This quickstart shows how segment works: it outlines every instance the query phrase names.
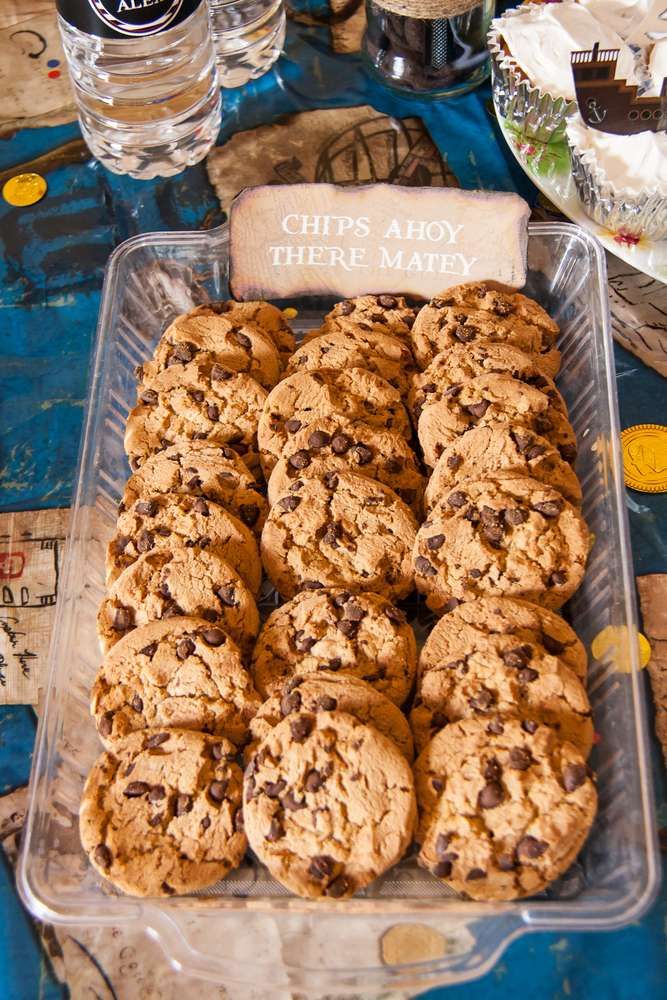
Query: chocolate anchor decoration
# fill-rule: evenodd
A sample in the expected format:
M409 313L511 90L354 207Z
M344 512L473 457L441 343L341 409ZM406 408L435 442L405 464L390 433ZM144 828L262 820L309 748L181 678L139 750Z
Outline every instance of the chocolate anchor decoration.
M571 62L579 111L586 125L602 132L624 135L629 135L647 131L656 132L667 129L667 77L663 81L660 96L638 96L638 87L615 77L619 49L601 49L596 42L591 50L571 52Z

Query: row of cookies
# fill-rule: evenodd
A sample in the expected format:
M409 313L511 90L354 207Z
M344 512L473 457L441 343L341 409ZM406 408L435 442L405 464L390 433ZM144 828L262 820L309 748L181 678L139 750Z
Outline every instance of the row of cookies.
M269 387L280 377L295 341L281 312L266 303L221 303L198 308L176 319L164 332L151 359L138 369L138 403L129 415L125 441L132 471L119 506L116 529L107 549L106 572L109 590L99 610L98 629L105 657L91 690L91 710L106 752L97 760L85 784L80 813L81 840L95 868L118 887L135 895L168 895L192 891L217 881L240 863L248 847L242 821L242 773L236 760L261 702L246 666L260 624L256 602L262 574L257 541L267 515L266 499L241 454L256 462L258 414ZM207 435L202 420L214 427Z

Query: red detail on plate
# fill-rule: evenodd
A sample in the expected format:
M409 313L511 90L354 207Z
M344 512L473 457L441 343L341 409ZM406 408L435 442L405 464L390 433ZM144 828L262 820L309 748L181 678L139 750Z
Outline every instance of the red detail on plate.
M631 234L620 231L614 235L614 241L622 245L629 246L636 246L640 241L642 237L635 234Z
M59 70L55 69L50 71L49 70L48 77L51 79L55 79L59 78L61 74Z
M0 552L0 580L18 579L22 575L26 560L24 552Z

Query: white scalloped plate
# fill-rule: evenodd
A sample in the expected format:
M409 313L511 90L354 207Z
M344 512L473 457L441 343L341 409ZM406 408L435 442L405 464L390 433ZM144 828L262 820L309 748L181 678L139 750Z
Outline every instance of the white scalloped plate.
M642 239L634 244L602 227L586 215L577 193L571 173L569 152L565 140L557 143L542 144L527 140L503 119L494 108L498 122L506 142L521 167L533 183L564 215L599 239L603 246L612 253L638 270L662 282L667 284L667 240L653 241Z

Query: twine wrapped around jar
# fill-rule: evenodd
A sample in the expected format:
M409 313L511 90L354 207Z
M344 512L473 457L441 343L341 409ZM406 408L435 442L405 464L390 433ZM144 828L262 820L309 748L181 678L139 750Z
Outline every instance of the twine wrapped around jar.
M385 11L405 17L421 20L439 20L460 15L479 5L480 0L419 0L415 2L411 0L372 0L375 6Z

